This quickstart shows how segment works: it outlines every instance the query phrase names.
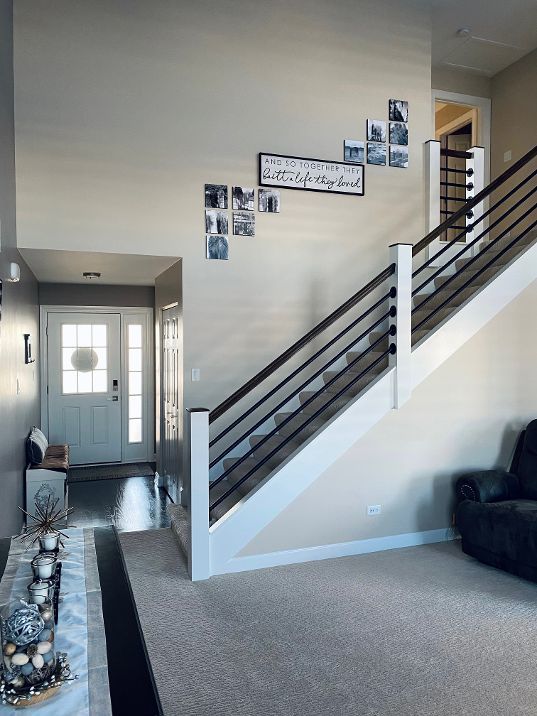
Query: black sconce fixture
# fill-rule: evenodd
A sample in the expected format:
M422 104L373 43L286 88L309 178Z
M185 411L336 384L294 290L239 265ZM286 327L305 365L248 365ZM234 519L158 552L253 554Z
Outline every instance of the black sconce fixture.
M25 364L29 364L35 362L35 358L32 358L31 334L24 334L25 348Z

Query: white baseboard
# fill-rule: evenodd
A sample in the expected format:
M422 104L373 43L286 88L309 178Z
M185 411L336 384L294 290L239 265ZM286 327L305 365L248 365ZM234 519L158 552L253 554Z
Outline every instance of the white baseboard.
M408 533L376 538L304 548L233 558L226 563L221 570L212 572L212 574L220 574L245 571L291 564L364 554L388 550L454 540L457 536L452 528L443 528L412 533Z

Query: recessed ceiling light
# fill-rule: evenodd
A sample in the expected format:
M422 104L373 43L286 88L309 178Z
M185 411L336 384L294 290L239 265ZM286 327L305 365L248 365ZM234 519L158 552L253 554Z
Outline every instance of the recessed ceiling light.
M87 279L91 280L92 279L98 279L102 276L100 272L86 271L87 272L83 272L82 276Z

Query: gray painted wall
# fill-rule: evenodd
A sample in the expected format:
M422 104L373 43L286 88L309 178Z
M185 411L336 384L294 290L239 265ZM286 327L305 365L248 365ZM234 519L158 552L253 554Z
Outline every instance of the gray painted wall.
M39 381L38 362L28 365L24 365L24 333L32 334L34 354L39 346L37 283L34 276L21 258L16 248L15 164L14 147L12 37L12 0L0 0L0 210L1 228L0 277L3 281L3 297L0 327L0 474L0 536L7 536L19 532L21 525L21 515L16 505L23 505L23 493L25 458L25 439L29 428L39 420ZM21 270L21 282L13 284L6 281L11 260L19 263Z
M134 286L87 284L61 284L39 283L39 304L44 305L89 306L151 307L155 306L155 288L150 286Z

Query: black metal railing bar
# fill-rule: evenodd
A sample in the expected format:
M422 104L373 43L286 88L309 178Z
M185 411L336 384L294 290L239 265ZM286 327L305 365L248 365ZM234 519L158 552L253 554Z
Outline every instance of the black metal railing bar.
M240 437L236 439L219 455L210 462L210 469L217 464L232 450L247 438L252 432L258 428L273 415L280 410L293 398L303 390L314 380L329 368L336 361L348 352L392 315L390 310L379 318L356 338L347 346L341 350L320 368L315 371L313 375L308 376L306 380L297 388L296 388L260 419L244 433ZM391 296L388 293L384 301ZM261 399L258 403L261 404L265 399ZM367 354L361 353L360 358Z
M449 265L453 263L461 257L464 253L470 249L480 240L509 216L532 195L537 191L537 186L522 197L512 206L487 227L480 232L474 239L466 244L458 253L451 257L444 265L440 267L423 282L412 291L412 296L416 295L433 280L441 275ZM524 218L524 215L512 223L514 224L506 230L513 228ZM534 209L530 209L530 213Z
M474 225L482 222L486 218L495 211L533 178L537 175L537 168L531 174L520 182L485 211L474 223L475 224L459 228L463 229L462 233L455 237L441 248L437 253L430 257L418 268L413 273L412 277L415 278L433 262L446 252L447 250L462 239L465 234L473 230ZM534 188L524 197L518 201L503 214L502 218L513 212L519 205L535 192L536 188ZM480 238L494 226L491 224L486 230L476 238ZM467 245L470 246L475 242L475 239ZM499 221L495 220L494 227ZM456 228L452 226L448 228ZM466 214L468 216L469 210Z
M420 253L434 240L440 236L450 226L456 223L459 218L463 217L468 210L473 208L479 204L514 175L532 159L537 156L537 145L528 152L516 162L471 199L448 219L441 223L414 246L413 251L413 257Z
M383 304L387 300L392 297L392 289L380 298L358 317L354 320L314 354L292 372L247 410L223 430L213 439L209 442L209 447L213 447L219 441L259 407L274 395L282 388L319 357L327 350ZM251 429L256 429L257 426Z
M209 422L212 423L289 360L293 356L349 310L370 294L385 281L392 276L395 271L395 264L391 264L343 304L296 342L240 388L209 413Z
M506 253L512 248L530 231L537 225L537 220L536 220L517 237L467 280L463 285L458 288L440 304L432 310L428 315L412 328L411 333L418 331L421 327L453 300L453 298L472 285L474 280L494 265L495 261ZM487 250L503 237L507 231L507 229L485 249L468 262L469 264L481 256ZM442 286L442 290L445 290L445 285L451 281L457 274L453 274ZM413 313L421 308L423 304L421 304L414 309ZM430 300L434 294L430 294L426 300ZM537 204L533 209L537 209Z
M471 168L467 169L462 169L454 168L447 166L442 166L444 167L440 167L440 171L453 172L451 173L460 174L464 174L469 177L473 176L474 172L475 171Z
M441 148L440 151L441 156L456 158L467 159L471 159L474 155L470 152L460 150L456 150L445 148Z
M313 414L281 443L272 450L265 456L245 475L241 478L216 500L210 505L209 512L213 510L242 485L247 480L263 465L267 462L299 433L312 422L323 412L339 399L345 392L360 380L371 370L383 361L393 351L390 347L378 357L370 366L355 377L352 382L347 385L332 397L329 401ZM212 482L210 488L216 483ZM261 443L254 448L257 449ZM313 399L309 398L307 402ZM283 422L279 427L283 426Z
M326 383L295 410L288 415L283 421L270 431L253 447L245 453L234 463L217 478L211 482L209 489L213 489L218 484L261 447L283 427L300 413L312 402L323 394L332 385L344 375L349 372L354 365L366 355L373 351L383 340L391 334L390 329L384 333L356 358L352 361L339 373ZM377 364L377 360L371 364L363 371L363 376Z
M444 181L440 181L440 186L459 188L465 189L469 191L473 190L474 186L473 182L463 183Z

